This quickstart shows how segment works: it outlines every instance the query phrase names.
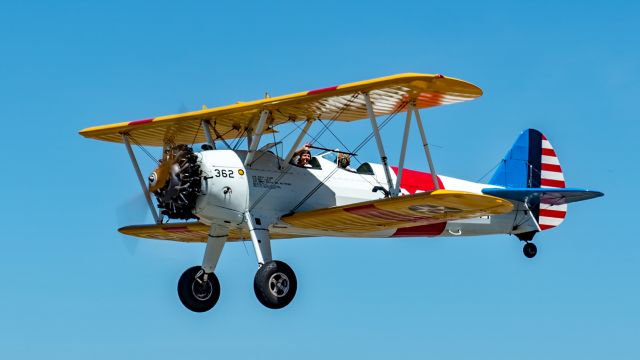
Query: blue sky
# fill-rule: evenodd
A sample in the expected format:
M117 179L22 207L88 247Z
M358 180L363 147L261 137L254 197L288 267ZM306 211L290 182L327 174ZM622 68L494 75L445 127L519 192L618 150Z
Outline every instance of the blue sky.
M4 185L2 250L0 254L0 346L3 358L182 358L200 356L227 358L425 358L536 359L540 358L633 359L640 357L639 262L635 225L638 218L634 189L638 176L637 105L640 94L639 6L622 1L513 3L507 2L399 2L350 1L248 3L189 1L106 1L22 2L0 1L0 117L4 126ZM298 295L290 306L277 312L265 309L254 298L252 284L256 263L250 244L230 244L225 248L217 270L223 291L218 305L205 315L185 311L176 296L176 281L185 268L200 263L204 246L124 238L114 230L128 221L151 221L132 205L140 191L123 146L86 140L76 133L82 128L261 98L266 90L274 96L403 72L439 73L464 79L482 87L486 95L473 102L435 109L423 113L439 173L476 181L499 161L523 128L534 127L545 133L558 153L569 186L604 191L606 197L570 206L566 223L537 237L539 255L531 261L523 257L520 243L513 237L378 239L321 238L275 242L274 256L292 265L299 279ZM369 133L366 124L336 125L335 132L352 147ZM401 124L394 121L383 131L391 160L398 158ZM415 133L406 166L424 170L425 160ZM361 151L361 158L376 161L373 142ZM333 147L337 142L326 134L322 142Z

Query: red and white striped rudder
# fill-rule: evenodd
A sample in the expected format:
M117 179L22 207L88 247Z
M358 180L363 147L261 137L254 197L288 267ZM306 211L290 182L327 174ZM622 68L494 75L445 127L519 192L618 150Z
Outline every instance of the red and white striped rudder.
M552 146L544 134L541 134L540 184L541 188L565 188L565 179L556 153ZM543 200L540 205L539 216L538 223L542 231L560 225L566 216L567 210L567 204L555 205L547 203Z

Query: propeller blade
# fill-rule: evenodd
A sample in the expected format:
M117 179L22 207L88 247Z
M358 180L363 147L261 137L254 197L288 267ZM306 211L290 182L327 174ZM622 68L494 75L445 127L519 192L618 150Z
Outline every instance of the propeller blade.
M138 195L134 196L125 201L116 208L116 219L118 228L129 225L152 223L153 221L151 218L144 194L140 193ZM120 234L120 237L124 247L131 256L135 255L139 242L138 238Z

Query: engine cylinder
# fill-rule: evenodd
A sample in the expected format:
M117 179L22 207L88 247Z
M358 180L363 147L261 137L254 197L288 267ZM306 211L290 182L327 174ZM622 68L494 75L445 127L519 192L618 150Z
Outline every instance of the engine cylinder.
M161 214L173 219L180 219L185 220L198 219L194 212L197 199L200 193L202 180L198 154L194 153L191 147L184 145L178 145L169 148L165 148L163 158L159 166L152 174L149 178L150 185L150 189L156 197Z

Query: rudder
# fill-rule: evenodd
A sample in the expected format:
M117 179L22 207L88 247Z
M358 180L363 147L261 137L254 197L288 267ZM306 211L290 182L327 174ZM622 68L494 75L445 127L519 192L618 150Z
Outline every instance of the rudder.
M555 151L544 134L534 129L528 129L522 132L505 156L491 179L490 184L507 188L566 188L565 179ZM555 205L549 204L544 202L529 203L529 208L533 214L541 230L548 229L557 226L564 220L567 210L567 204Z

